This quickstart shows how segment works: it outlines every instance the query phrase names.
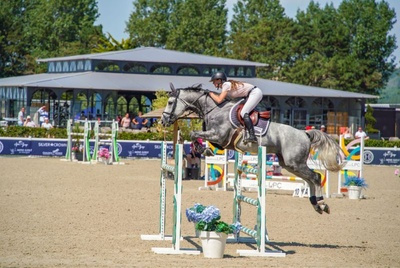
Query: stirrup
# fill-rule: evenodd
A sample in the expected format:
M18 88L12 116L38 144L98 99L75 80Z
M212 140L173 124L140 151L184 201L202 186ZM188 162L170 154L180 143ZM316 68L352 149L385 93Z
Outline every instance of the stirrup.
M250 143L257 143L257 138L253 135L254 136L249 135L246 131L243 139L243 141L245 144Z

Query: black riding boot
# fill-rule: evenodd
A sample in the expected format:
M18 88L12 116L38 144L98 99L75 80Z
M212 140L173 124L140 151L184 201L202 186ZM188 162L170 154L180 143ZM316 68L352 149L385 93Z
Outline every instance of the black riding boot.
M245 113L243 117L244 123L249 135L248 136L244 138L243 142L246 143L256 143L257 141L254 130L254 127L252 122L250 118L248 113Z

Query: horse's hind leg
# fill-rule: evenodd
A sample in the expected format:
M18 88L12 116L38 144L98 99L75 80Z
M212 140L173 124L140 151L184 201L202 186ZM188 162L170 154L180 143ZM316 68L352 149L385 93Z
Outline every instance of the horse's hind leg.
M308 168L307 164L302 164L295 166L285 166L285 169L306 181L309 185L310 189L310 196L309 200L316 211L321 214L325 212L329 214L330 212L329 205L325 204L324 199L322 194L321 181L320 174L317 173Z

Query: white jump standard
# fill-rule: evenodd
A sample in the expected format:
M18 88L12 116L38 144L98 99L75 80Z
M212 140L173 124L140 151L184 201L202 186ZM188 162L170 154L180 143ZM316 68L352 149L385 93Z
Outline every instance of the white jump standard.
M94 127L95 141L92 158L94 161L98 161L98 153L101 145L108 145L111 158L111 163L119 163L118 145L117 141L118 127L118 123L113 120L112 125L112 130L111 134L101 133L100 132L99 128L99 124L96 120ZM109 137L109 139L107 140L101 140L100 137Z
M276 257L285 257L287 254L281 251L266 250L267 233L266 222L266 179L266 147L259 146L258 149L258 167L254 168L243 165L242 154L236 157L235 165L235 169L234 198L233 206L234 214L233 222L240 222L241 210L241 202L244 202L250 205L257 207L257 221L256 230L242 226L241 231L253 237L252 241L256 240L257 246L257 250L236 250L242 256L253 256ZM242 195L241 182L241 172L256 174L258 183L258 198L255 199ZM235 236L234 240L237 242L250 242L249 238L241 238L240 233Z
M83 137L83 162L91 163L90 162L91 158L90 151L90 146L89 141L91 128L91 124L86 120L84 124L84 132L82 133L76 133L72 132L72 119L69 119L67 123L67 134L68 138L67 141L66 160L73 161L72 156L72 142L77 140L76 138L72 138L78 136Z
M167 164L167 144L163 141L161 144L161 165L160 188L160 229L159 227L160 234L156 235L141 235L141 240L170 240L165 234L165 222L166 200L166 180L168 171L174 173L174 185L173 208L173 222L172 243L172 247L168 248L152 248L152 251L158 254L184 254L199 255L200 251L196 249L180 249L181 231L181 226L182 206L181 202L182 192L182 180L183 172L182 168L183 156L183 144L177 144L175 148L175 165L173 166Z

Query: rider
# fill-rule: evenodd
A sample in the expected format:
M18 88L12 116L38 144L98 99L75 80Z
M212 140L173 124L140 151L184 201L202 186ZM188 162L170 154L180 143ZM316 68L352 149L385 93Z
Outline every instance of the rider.
M257 142L254 131L254 127L252 122L249 116L250 112L254 109L263 98L263 94L261 90L257 87L251 84L239 81L233 80L227 81L227 75L223 72L216 72L211 78L210 82L212 82L217 89L223 89L220 95L210 92L210 95L213 100L219 104L225 100L227 96L231 98L246 97L246 101L242 109L240 114L244 121L245 126L249 134L247 138L246 136L243 141L246 143L251 142Z

